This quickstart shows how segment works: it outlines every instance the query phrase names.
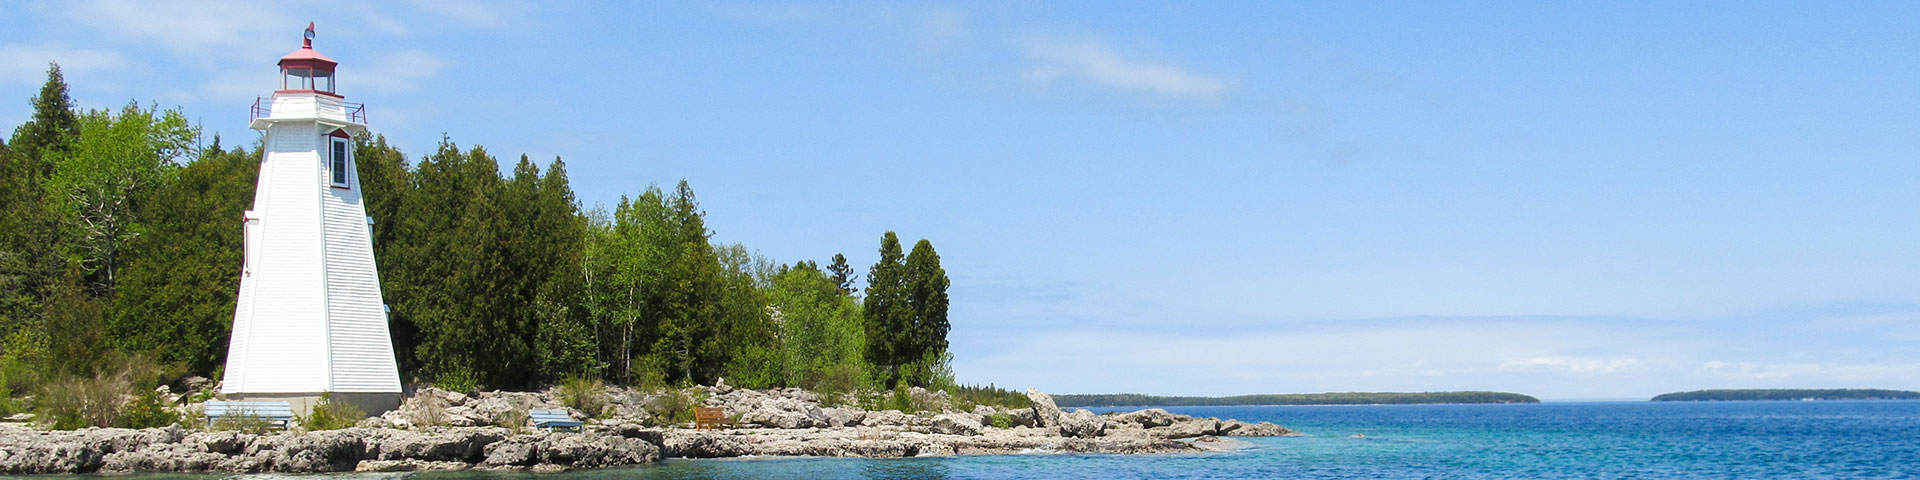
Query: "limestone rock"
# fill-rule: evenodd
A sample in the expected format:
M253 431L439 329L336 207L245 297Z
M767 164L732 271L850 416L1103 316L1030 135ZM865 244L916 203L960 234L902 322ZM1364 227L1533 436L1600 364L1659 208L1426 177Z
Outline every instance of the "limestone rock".
M1171 425L1177 420L1182 420L1190 418L1183 415L1174 415L1161 408L1151 408L1115 415L1114 421L1120 423L1129 423L1136 424L1143 428L1163 427Z
M939 434L973 436L980 434L982 426L975 415L962 413L948 413L935 416L931 422L931 432Z
M1036 420L1036 426L1043 427L1058 427L1062 412L1053 400L1051 396L1031 387L1026 390L1026 395L1032 403L1032 407Z
M1255 437L1288 436L1299 435L1298 433L1286 427L1267 422L1261 422L1254 424L1247 424L1243 422L1234 421L1242 426L1222 433L1226 435L1240 437Z
M1064 414L1059 417L1059 432L1064 437L1091 438L1101 435L1106 427L1106 420L1100 416L1086 410L1077 410L1070 414Z
M832 427L847 427L860 425L865 419L868 413L864 410L856 408L846 407L834 407L822 409L827 419L827 426Z

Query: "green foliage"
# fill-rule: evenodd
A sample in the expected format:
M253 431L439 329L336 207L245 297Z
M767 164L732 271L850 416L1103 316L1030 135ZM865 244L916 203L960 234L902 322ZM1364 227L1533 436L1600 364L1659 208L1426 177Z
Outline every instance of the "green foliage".
M1011 428L1012 424L1012 419L1010 415L1006 413L997 412L990 416L989 426L1002 429Z
M702 405L702 399L697 395L689 392L685 389L668 389L663 391L653 399L646 408L650 416L650 424L654 426L669 426L687 423L695 421L693 408Z
M769 303L780 329L778 336L782 341L781 362L786 384L808 388L824 394L846 393L858 388L867 368L865 361L866 339L859 306L835 281L811 262L800 262L773 275L768 293Z
M888 408L898 410L910 414L917 412L908 385L904 383L899 383L893 388L888 407Z
M514 433L520 433L526 431L529 425L530 419L530 409L525 406L517 406L500 412L492 419L493 424L504 427Z
M1886 400L1891 399L1920 399L1920 392L1911 391L1876 389L1721 389L1671 393L1654 396L1651 401L1795 401L1809 399L1821 400L1862 399Z
M1538 399L1530 396L1512 393L1477 391L1459 391L1455 392L1421 392L1411 393L1389 392L1356 392L1301 394L1274 394L1210 397L1153 396L1139 394L1065 394L1052 396L1060 407L1157 406L1290 405L1330 405L1488 403L1539 403Z
M156 189L154 200L142 203L141 214L148 227L128 244L124 272L119 281L119 294L106 329L123 350L151 352L160 361L185 365L191 372L209 372L223 365L236 297L234 280L242 266L242 230L235 225L235 213L249 208L259 167L258 154L240 150L224 151L216 144L204 151L198 160L180 169L175 180Z
M472 395L480 389L478 377L470 370L462 369L456 369L441 374L435 377L432 383L435 387L449 391Z
M869 271L867 288L863 311L866 346L866 358L886 387L893 388L900 379L899 366L906 362L905 336L911 321L911 312L906 304L904 256L896 234L890 231L883 235L879 252L880 258Z
M181 415L173 409L157 391L152 389L142 389L132 400L125 405L124 410L114 423L117 427L138 429L168 426L182 421Z
M273 426L272 422L263 417L251 412L243 411L239 412L232 412L213 420L206 428L217 431L234 431L246 433L260 434L268 432Z
M892 231L882 237L880 260L871 268L865 306L867 358L886 385L902 382L915 386L936 387L941 377L950 379L951 373L940 370L948 363L946 336L950 328L947 317L949 280L931 243L924 239L917 242L910 254L902 256L898 238Z
M954 385L941 389L951 395L955 403L962 405L982 405L995 406L1013 409L1030 408L1031 402L1024 393L1005 389L990 384L985 386L959 385Z
M51 428L59 430L69 430L87 427L111 427L119 420L124 402L123 398L131 389L126 379L116 376L104 376L88 377L66 376L44 384L36 399L40 417L52 420Z
M565 406L580 410L594 416L604 416L609 405L605 393L605 385L598 379L586 377L571 377L562 381L558 386L558 395Z
M117 114L102 110L91 111L79 117L79 133L70 151L51 156L56 166L53 175L47 179L48 206L73 234L73 240L63 244L63 255L81 266L90 293L110 296L115 292L126 246L142 229L141 218L142 202L153 198L153 190L171 179L180 161L191 152L200 132L177 110L161 111L129 104Z
M367 413L359 407L349 402L336 400L329 394L323 393L319 401L313 405L308 416L298 419L302 426L311 431L351 428L368 417Z

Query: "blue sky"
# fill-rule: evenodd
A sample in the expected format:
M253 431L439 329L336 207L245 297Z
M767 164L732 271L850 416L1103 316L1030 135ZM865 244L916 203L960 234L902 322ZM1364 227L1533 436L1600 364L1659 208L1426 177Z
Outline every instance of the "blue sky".
M245 107L275 87L274 60L296 48L306 22L318 22L317 49L341 62L340 92L367 104L371 126L417 159L445 135L504 157L564 158L587 205L687 178L700 196L718 241L743 244L776 261L823 260L840 251L865 269L884 230L934 241L952 278L952 342L961 381L1059 391L1182 394L1465 389L1509 390L1551 398L1635 398L1694 388L1861 387L1920 389L1920 69L1920 4L1893 2L1675 2L759 3L289 3L145 2L10 3L0 7L0 101L0 126L21 123L48 59L62 62L82 106L114 108L131 100L179 108L231 144L251 142Z

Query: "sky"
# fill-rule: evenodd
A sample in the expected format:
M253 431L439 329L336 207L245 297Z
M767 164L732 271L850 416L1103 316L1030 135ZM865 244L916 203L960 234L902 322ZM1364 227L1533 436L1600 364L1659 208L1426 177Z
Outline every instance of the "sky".
M824 261L841 252L864 272L884 231L934 243L951 278L951 345L959 381L1067 393L1214 395L1343 391L1501 390L1554 399L1632 399L1697 388L1920 388L1920 34L1920 2L385 2L12 1L0 5L0 129L24 123L49 60L60 63L82 107L176 106L227 145L253 143L246 108L278 86L274 61L298 48L302 29L317 22L316 49L340 62L339 92L367 106L370 128L417 160L445 137L462 147L483 146L503 161L563 159L586 208L685 179L695 188L717 242L742 244L775 262Z

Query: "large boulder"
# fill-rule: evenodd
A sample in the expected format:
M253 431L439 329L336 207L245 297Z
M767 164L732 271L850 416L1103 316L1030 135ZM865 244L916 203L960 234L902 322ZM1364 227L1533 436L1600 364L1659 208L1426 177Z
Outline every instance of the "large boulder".
M1106 427L1106 420L1100 416L1086 410L1077 410L1070 414L1064 414L1059 417L1059 427L1061 435L1066 437L1091 438L1102 434Z
M981 434L982 425L977 419L976 415L964 413L946 413L934 417L931 422L931 432L940 434L972 436Z
M1010 426L1015 427L1040 427L1035 410L1031 408L1022 408L1009 411Z
M1171 439L1176 439L1198 437L1206 435L1215 435L1219 433L1220 421L1214 418L1198 418L1178 421L1171 425L1149 429L1149 434L1162 438Z
M1136 424L1143 428L1152 428L1172 425L1176 421L1190 418L1183 415L1176 415L1159 408L1150 408L1141 410L1119 414L1114 417L1114 421L1118 423L1129 423Z
M711 458L736 457L753 453L753 447L736 436L713 432L678 432L664 437L664 455L685 458Z
M1035 415L1037 427L1051 427L1058 426L1062 412L1053 400L1051 396L1031 387L1026 390L1026 395L1032 403L1032 410Z
M822 409L827 419L827 423L829 427L841 427L858 426L863 422L867 415L866 411L858 408L846 407L832 407Z
M1235 428L1230 429L1223 425L1221 434L1230 436L1243 437L1261 437L1298 435L1298 433L1286 427L1267 422L1261 422L1253 424L1249 424L1235 420L1231 420L1227 423L1235 424Z
M784 429L822 427L830 425L831 420L827 414L815 404L803 402L792 398L776 397L759 402L758 407L740 414L740 422Z

